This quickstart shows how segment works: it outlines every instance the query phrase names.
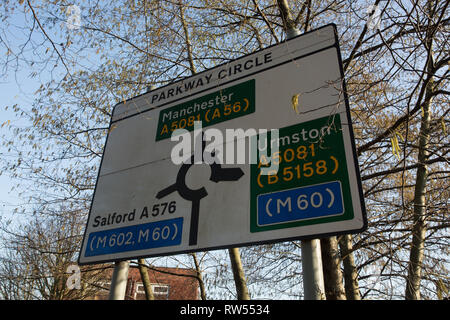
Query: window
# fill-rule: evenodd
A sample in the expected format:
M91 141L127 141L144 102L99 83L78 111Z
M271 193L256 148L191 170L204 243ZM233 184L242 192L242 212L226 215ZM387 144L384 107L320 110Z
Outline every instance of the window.
M139 294L145 294L145 289L143 283L139 283L141 282L137 283L136 288L136 293Z
M169 293L169 285L163 284L151 284L152 292L157 298L163 298L168 299ZM145 295L145 288L143 283L139 281L136 285L135 294L135 299L137 294L141 294Z
M159 297L163 296L167 299L168 299L169 293L169 285L161 284L152 284L152 291L154 295Z

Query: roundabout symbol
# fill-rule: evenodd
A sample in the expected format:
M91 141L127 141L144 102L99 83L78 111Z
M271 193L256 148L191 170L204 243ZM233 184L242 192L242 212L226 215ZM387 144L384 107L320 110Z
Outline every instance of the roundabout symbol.
M191 213L191 217L189 239L189 246L196 245L197 243L198 228L200 208L200 200L206 197L208 193L204 187L196 189L190 189L186 184L186 175L194 163L194 154L190 159L190 163L183 163L179 169L175 183L161 190L157 193L156 198L160 199L176 191L182 198L192 202ZM245 173L239 168L222 168L220 163L215 162L210 164L211 174L209 180L217 183L223 181L238 181ZM214 157L214 152L212 152L210 156ZM202 148L204 151L205 144L204 142Z

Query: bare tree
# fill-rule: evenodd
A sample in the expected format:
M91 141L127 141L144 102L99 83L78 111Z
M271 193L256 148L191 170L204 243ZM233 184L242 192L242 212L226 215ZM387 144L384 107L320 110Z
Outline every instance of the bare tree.
M284 40L286 27L291 25L304 32L331 22L337 25L360 168L369 223L368 230L361 234L338 238L340 256L334 243L326 253L337 270L342 268L346 299L373 298L393 299L408 298L436 299L443 296L448 286L448 221L449 203L448 64L450 60L448 48L448 1L413 0L363 1L314 1L224 0L174 1L134 0L102 2L78 1L83 15L80 29L70 30L66 28L68 1L14 1L4 0L0 5L1 76L29 69L29 77L40 83L31 104L7 106L21 122L11 119L0 125L5 132L2 143L1 171L26 183L27 187L18 187L23 196L40 215L35 215L39 223L63 204L66 212L88 212L113 104L143 92L151 85L159 86ZM300 255L296 242L241 249L241 260L252 297L276 297L285 292L288 297L302 297ZM27 279L27 265L11 263L18 251L11 243L18 240L10 234L7 253L2 261L4 279L20 278L22 282L8 283L17 297L32 298L42 295L51 296L50 282ZM234 279L228 269L227 253L203 253L202 272L205 288L213 296L230 297ZM51 269L48 264L32 270L48 275ZM12 15L24 17L22 25L16 25ZM334 290L342 280L326 281ZM33 259L52 250L41 248ZM43 291L37 295L37 284ZM287 4L290 10L280 11ZM26 206L25 213L33 215Z
M5 236L3 240L7 254L1 258L0 269L1 284L0 288L4 299L29 299L62 300L81 299L92 298L102 287L102 282L106 280L104 270L109 266L83 267L77 267L76 260L79 246L81 241L80 232L84 222L79 212L49 212L45 217L39 216L20 226L19 231L13 231L1 228ZM73 267L79 270L79 274L74 275L69 267ZM71 280L74 276L79 276L79 279Z

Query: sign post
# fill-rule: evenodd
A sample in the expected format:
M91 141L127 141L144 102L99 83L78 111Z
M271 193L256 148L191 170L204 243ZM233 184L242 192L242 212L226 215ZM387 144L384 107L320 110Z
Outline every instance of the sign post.
M304 293L304 300L324 300L325 298L324 280L323 275L322 260L320 243L320 239L312 239L310 240L304 240L301 242L302 260L303 283ZM286 31L287 39L290 39L300 35L300 31L295 28Z
M314 239L310 240L304 240L301 242L302 260L303 281L304 295L304 300L324 300L326 299L324 287L324 282L322 264L320 241L319 239Z
M109 300L124 300L125 298L129 269L129 261L116 261L111 281L109 296Z
M363 231L367 224L349 110L335 25L327 25L320 28L146 93L116 105L113 112L79 258L79 264L89 264L293 240L302 240Z

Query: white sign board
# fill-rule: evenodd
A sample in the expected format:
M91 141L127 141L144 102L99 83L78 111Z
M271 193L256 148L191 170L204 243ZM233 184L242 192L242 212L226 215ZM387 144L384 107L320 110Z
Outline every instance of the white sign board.
M348 105L335 26L328 25L292 39L152 91L117 105L113 113L79 259L79 264L85 264L213 249L356 232L363 230L367 225ZM223 140L208 141L229 157L238 143L249 145L249 137L226 135L226 129L248 133L253 129L279 129L278 151L270 158L279 169L267 175L261 174L261 168L268 165L263 156L255 164L241 160L234 163L195 164L191 163L177 164L173 162L173 151L180 142L171 140L172 132L177 129L188 130L196 148L206 152L208 146L197 140L195 121L201 121L203 130L216 129L213 133L223 132ZM209 153L214 157L221 153Z

